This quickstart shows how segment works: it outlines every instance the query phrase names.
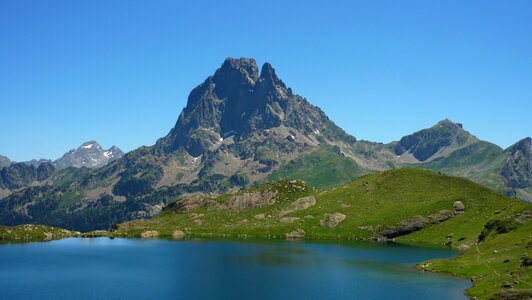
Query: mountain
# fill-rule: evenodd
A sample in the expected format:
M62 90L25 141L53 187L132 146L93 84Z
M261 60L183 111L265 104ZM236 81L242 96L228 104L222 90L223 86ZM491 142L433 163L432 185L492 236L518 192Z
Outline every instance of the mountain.
M446 157L452 152L465 147L479 140L463 129L462 124L452 122L447 119L437 123L436 125L428 129L424 129L402 138L395 144L394 149L395 154L409 160L420 162L427 162L442 157Z
M431 127L401 138L398 142L386 144L358 140L333 123L323 111L292 91L277 75L274 68L266 62L260 71L254 59L228 58L213 74L191 91L186 106L179 115L175 126L152 146L139 148L99 168L63 169L66 165L96 167L106 151L94 142L88 142L68 153L56 163L57 171L42 184L33 184L0 200L0 224L10 225L37 223L84 231L109 228L111 224L129 220L152 217L160 213L163 207L183 196L193 194L216 194L233 192L262 182L286 178L304 179L309 185L321 188L330 188L353 180L366 174L390 169L419 167L454 175L466 177L510 195L526 199L531 187L523 185L521 178L527 171L521 160L531 156L520 147L506 151L495 145L478 139L463 129L462 125L446 119ZM519 163L511 163L510 157L517 159Z
M55 169L51 163L47 162L38 166L30 165L23 163L13 163L6 167L0 169L0 196L8 196L13 191L25 188L32 185L40 185L54 173Z
M9 166L11 164L11 160L8 157L0 155L0 169L4 167Z
M101 167L123 156L124 154L120 149L114 146L106 150L101 147L96 141L89 141L84 143L76 149L72 149L66 153L60 158L54 162L54 166L58 169L62 169L72 167L81 168L79 167L97 168Z
M33 160L22 162L28 165L32 165L36 167L44 163L49 163L53 164L53 161L49 159L31 159Z

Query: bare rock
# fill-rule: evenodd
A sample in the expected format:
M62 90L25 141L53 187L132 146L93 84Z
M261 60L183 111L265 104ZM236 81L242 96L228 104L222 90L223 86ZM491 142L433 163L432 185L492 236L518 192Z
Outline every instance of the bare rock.
M259 192L245 193L242 194L234 195L229 198L225 202L222 206L222 209L239 210L258 208L261 207L274 204L277 192L267 191L263 191Z
M282 223L292 223L299 220L301 219L297 217L284 217L279 220Z
M303 197L296 200L292 203L291 203L289 207L284 210L280 213L280 216L283 216L293 212L306 209L316 204L316 200L314 196L306 196L308 197Z
M460 214L464 212L465 207L461 201L456 201L453 203L453 207L456 214Z
M323 227L331 228L335 227L342 221L347 217L345 215L338 212L334 212L336 213L329 213L325 214L323 219L321 220L320 221L320 225Z
M303 239L305 236L305 231L302 229L297 229L293 231L286 234L285 235L286 239Z
M149 239L153 238L157 238L159 235L158 231L146 231L142 233L141 234L141 238Z
M175 230L172 235L173 238L176 239L180 239L184 238L185 234L182 230Z

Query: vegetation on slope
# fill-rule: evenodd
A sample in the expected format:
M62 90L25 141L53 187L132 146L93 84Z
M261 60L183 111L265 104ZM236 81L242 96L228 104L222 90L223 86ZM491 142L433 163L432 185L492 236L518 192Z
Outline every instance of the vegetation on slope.
M80 235L80 233L66 230L60 228L41 225L20 225L11 227L7 226L0 226L0 242L25 241L32 241L51 240L64 238L69 237L75 237Z
M379 239L394 236L398 242L420 244L445 245L462 250L462 254L454 260L428 262L422 265L426 269L451 273L474 278L475 286L468 290L468 295L483 298L489 298L500 292L504 285L508 287L513 286L512 293L526 293L530 287L531 271L526 254L530 250L532 226L528 217L532 205L508 198L494 191L468 180L417 169L399 169L364 176L352 183L327 191L315 189L298 180L282 180L262 185L253 189L233 194L210 198L201 196L187 197L164 209L162 214L150 221L140 220L117 225L111 236L152 237L217 236L325 239ZM259 192L263 195L274 195L275 202L255 202L266 197L251 197ZM295 203L306 203L305 208L297 211ZM482 231L485 237L479 240ZM236 208L233 203L241 203Z
M291 161L278 169L268 176L269 181L280 179L297 178L305 181L311 186L322 188L330 188L347 182L351 182L362 175L368 172L360 168L352 159L345 157L338 150L331 146L324 146L311 153Z

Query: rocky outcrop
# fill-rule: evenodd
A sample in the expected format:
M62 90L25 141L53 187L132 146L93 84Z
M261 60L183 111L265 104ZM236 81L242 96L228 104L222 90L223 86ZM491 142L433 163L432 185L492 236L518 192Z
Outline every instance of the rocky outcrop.
M159 233L160 232L151 230L152 231L146 231L141 233L141 238L147 239L151 239L156 238L159 236Z
M265 206L274 204L277 192L267 191L261 191L259 192L244 193L231 196L220 206L220 209L240 210L257 208Z
M285 234L286 239L302 239L304 238L306 233L305 232L303 229L297 229L295 230Z
M393 238L409 234L434 224L440 223L444 221L448 220L455 216L453 212L449 210L441 210L436 213L425 217L418 215L412 217L407 219L402 220L396 225L391 226L381 231L380 235L386 238Z
M185 233L181 230L175 230L172 234L172 238L175 239L181 239L185 237Z
M280 213L280 217L291 213L297 211L306 209L316 204L316 200L314 196L306 196L308 197L303 197L296 200L292 203L284 210Z
M4 168L5 167L10 165L11 164L11 160L7 157L2 155L0 155L0 169Z
M506 185L511 188L523 188L532 187L532 138L525 138L510 147L503 152L506 156L506 161L500 173Z
M465 208L464 204L460 201L456 201L453 203L453 207L455 214L460 214L464 212Z
M347 217L345 215L338 212L334 212L336 213L329 213L325 214L323 219L320 220L320 225L323 227L329 228L333 228L335 227Z
M298 217L282 217L279 221L279 222L284 223L292 223L297 221L301 219Z

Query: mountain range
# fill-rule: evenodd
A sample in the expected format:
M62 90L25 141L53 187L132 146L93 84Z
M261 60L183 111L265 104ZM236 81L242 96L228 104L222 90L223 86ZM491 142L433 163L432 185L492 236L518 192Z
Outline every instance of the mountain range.
M97 169L81 168L64 168L56 161L56 169L50 171L47 164L41 164L27 175L43 179L40 184L21 187L15 191L4 192L4 197L0 202L0 224L11 225L27 223L39 223L84 231L109 228L112 223L156 216L165 205L184 195L201 193L216 194L235 191L261 182L282 178L295 178L305 180L309 185L321 188L329 188L352 180L366 174L394 168L423 168L468 178L511 196L532 201L532 150L530 138L525 138L507 149L479 139L465 130L461 124L445 120L388 144L361 141L348 134L327 117L323 111L292 91L277 75L273 67L268 62L263 65L260 72L255 60L246 58L228 58L216 72L191 91L186 106L180 114L175 125L166 136L159 139L153 146L139 148ZM75 167L92 165L92 155L85 159L75 159L68 152L61 160ZM94 141L81 146L77 151L91 151ZM0 181L0 189L6 190L10 187Z
M66 153L60 158L54 161L47 159L35 159L19 163L13 162L4 156L0 156L0 198L8 195L12 192L33 185L38 185L42 184L56 171L68 168L83 168L83 167L95 169L103 166L125 155L120 149L114 146L107 150L103 149L96 141L90 141L84 143L76 149L72 149Z

